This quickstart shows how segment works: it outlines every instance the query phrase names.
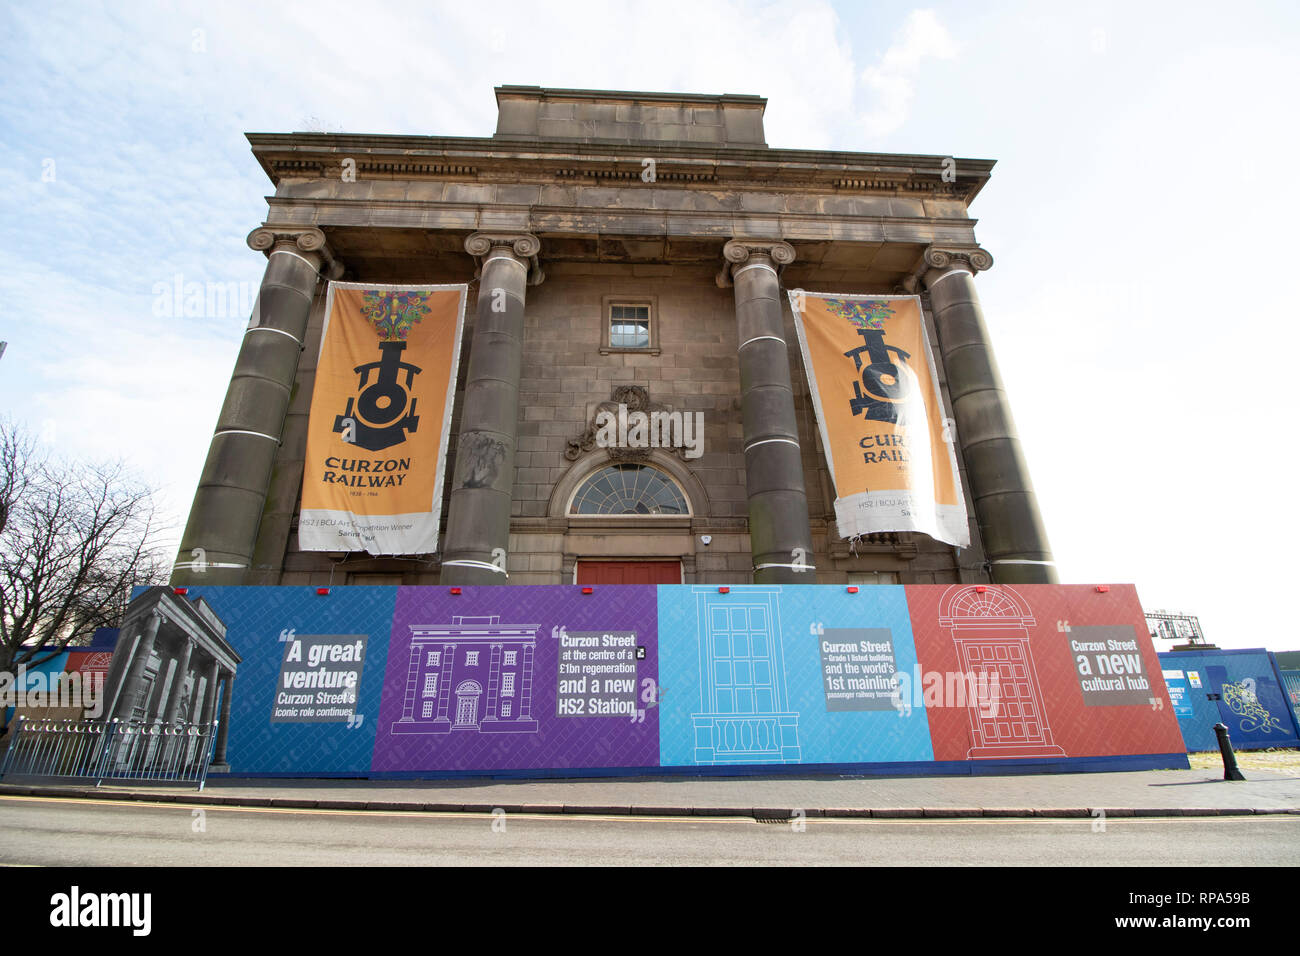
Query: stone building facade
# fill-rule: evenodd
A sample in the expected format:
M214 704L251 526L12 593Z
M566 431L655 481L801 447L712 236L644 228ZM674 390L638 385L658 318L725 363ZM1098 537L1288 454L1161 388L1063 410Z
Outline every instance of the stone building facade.
M762 97L606 92L507 86L497 88L498 130L483 138L296 133L248 135L253 151L275 187L266 221L248 240L269 257L255 324L246 334L175 567L173 584L750 583L852 583L1053 582L1055 571L976 294L974 275L993 264L975 237L969 206L991 174L991 160L780 149L765 144ZM470 283L438 554L384 557L299 551L296 530L313 375L322 332L326 279L379 283ZM797 288L831 293L920 293L948 414L953 418L973 543L961 551L917 533L889 533L846 542L835 528L832 489L785 292ZM674 448L608 449L591 441L601 404L677 412L704 427L698 456ZM491 488L468 488L458 472L457 450L471 433L491 435L506 451L503 479ZM491 312L481 289L505 289L507 312ZM484 567L503 548L507 576Z
M114 719L138 725L209 724L220 719L212 764L213 769L224 769L234 681L241 656L226 642L226 625L204 598L191 599L166 587L151 587L135 598L127 610L106 676L104 720Z

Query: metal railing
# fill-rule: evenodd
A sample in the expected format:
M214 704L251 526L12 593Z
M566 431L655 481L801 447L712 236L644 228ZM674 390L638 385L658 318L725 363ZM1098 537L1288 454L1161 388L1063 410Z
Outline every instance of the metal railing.
M97 787L105 780L133 780L192 783L202 791L211 760L218 722L207 724L174 724L109 721L35 720L19 718L9 747L0 766L0 778L23 777L94 780Z

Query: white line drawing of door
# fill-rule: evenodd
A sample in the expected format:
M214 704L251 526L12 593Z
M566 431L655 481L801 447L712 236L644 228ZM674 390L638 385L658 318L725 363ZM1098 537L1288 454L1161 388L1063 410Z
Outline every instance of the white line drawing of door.
M950 630L963 672L996 680L996 698L979 697L967 707L971 738L967 759L1023 758L1065 756L1065 750L1055 743L1032 655L1029 629L1036 623L1026 600L1011 587L990 585L953 585L945 591L939 602L939 626Z
M478 707L480 698L482 694L482 686L473 680L468 680L461 683L456 689L457 702L456 709L456 720L454 728L477 728Z

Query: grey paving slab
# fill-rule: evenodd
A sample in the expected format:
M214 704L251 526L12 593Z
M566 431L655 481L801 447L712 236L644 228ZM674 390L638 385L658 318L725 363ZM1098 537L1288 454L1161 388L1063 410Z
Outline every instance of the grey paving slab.
M0 784L0 793L217 803L231 805L439 812L557 812L598 814L751 815L776 808L828 816L934 817L951 816L1087 816L1099 808L1117 816L1300 812L1300 778L1273 771L1253 770L1246 781L1225 782L1217 771L1191 770L1010 776L873 778L815 777L650 778L582 780L518 780L388 781L264 779L252 780L212 779L203 793L169 787L27 787L19 783Z

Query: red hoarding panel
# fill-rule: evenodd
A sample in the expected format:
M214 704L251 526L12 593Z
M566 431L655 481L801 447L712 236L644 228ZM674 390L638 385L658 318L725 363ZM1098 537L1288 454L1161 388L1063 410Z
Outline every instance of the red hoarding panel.
M979 676L967 685L982 688L974 700L936 692L926 703L935 760L981 760L1107 756L1182 752L1182 739L1133 585L1114 585L1102 593L1091 585L936 585L905 588L920 668L935 687L947 675Z

